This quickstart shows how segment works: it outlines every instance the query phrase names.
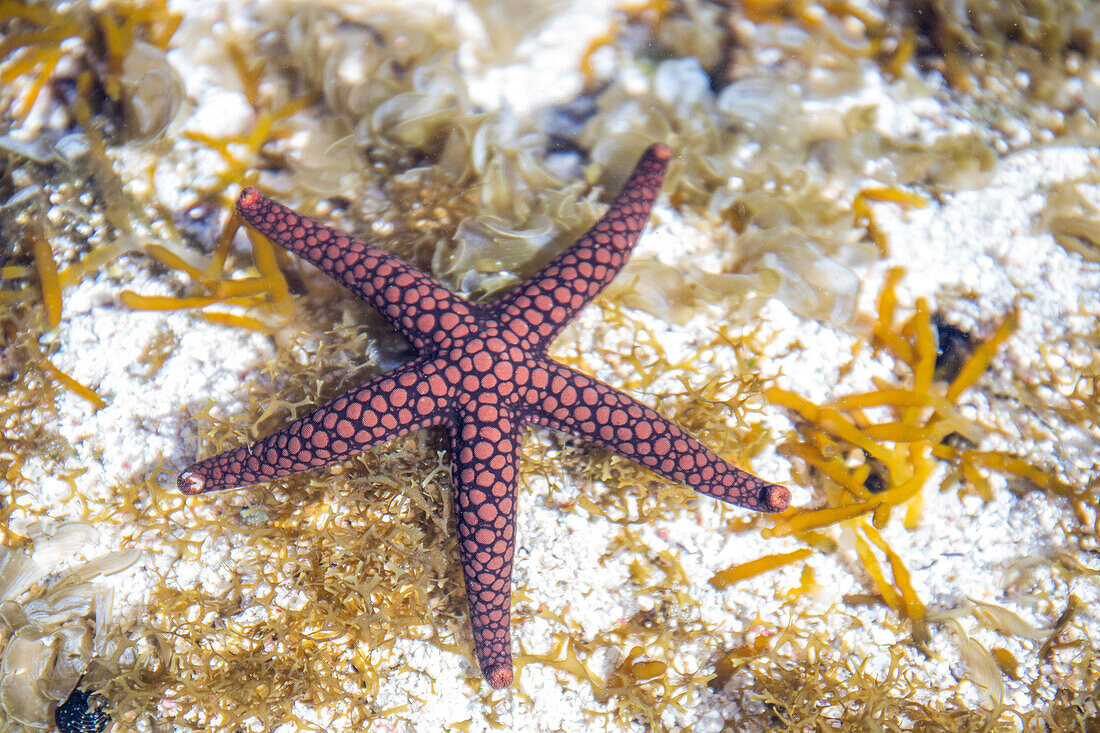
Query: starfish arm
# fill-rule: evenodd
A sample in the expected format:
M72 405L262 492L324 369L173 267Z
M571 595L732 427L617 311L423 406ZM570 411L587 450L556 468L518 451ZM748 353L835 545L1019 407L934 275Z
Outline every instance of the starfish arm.
M677 425L628 395L586 375L546 359L531 370L531 387L524 394L528 419L534 423L583 438L633 460L667 478L725 502L764 512L780 512L789 506L790 492L786 487L765 481L728 463Z
M509 687L513 678L510 625L511 581L515 540L515 506L522 427L503 406L489 402L476 403L466 416L456 419L451 431L452 477L455 499L456 529L469 606L476 656L483 674L493 688Z
M645 226L652 206L659 192L671 153L664 144L654 144L647 149L619 195L605 214L586 234L513 291L489 306L490 312L504 322L532 346L544 350L583 307L594 299L623 267Z
M376 309L419 350L430 344L447 342L460 324L470 324L474 318L474 306L429 276L392 254L296 212L260 194L255 188L248 187L240 195L236 206L242 217L256 229L286 249L305 259L350 289Z
M180 474L177 483L180 490L189 495L250 485L333 463L375 445L421 428L444 423L450 403L450 388L440 374L441 364L420 359L413 361L396 371L379 377L292 422L283 429L252 444L211 456L190 466Z

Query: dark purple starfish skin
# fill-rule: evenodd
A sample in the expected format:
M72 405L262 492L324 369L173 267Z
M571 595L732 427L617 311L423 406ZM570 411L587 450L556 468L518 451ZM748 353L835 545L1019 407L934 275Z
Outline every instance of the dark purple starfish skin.
M508 295L488 305L472 304L397 257L293 211L246 187L236 204L242 217L259 231L334 277L383 314L412 344L419 356L404 366L343 395L258 442L207 458L182 471L177 486L188 494L245 486L329 464L416 429L442 425L449 431L458 536L477 657L484 676L495 689L509 686L513 678L510 629L510 603L517 478L523 429L531 423L570 433L634 460L668 478L723 501L763 512L780 512L789 505L790 491L734 467L655 411L622 392L550 359L545 353L556 336L620 271L644 228L672 153L665 144L651 145L607 213L584 236Z

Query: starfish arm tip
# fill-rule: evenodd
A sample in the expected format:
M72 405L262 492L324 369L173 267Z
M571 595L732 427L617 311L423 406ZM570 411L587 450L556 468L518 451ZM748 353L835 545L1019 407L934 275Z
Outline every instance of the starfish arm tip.
M764 511L774 513L782 512L789 507L791 498L791 492L787 487L779 485L770 484L764 487L761 497Z
M492 688L496 689L502 689L511 686L513 679L513 671L511 666L501 666L493 667L485 670L484 675Z
M189 469L182 472L177 479L177 486L179 490L185 494L192 495L203 493L205 486L205 481L200 475Z
M661 161L668 161L672 155L672 151L670 147L663 143L654 143L650 149L654 157Z
M249 186L242 190L237 201L237 206L238 210L244 213L254 210L258 207L262 199L262 195L255 187Z

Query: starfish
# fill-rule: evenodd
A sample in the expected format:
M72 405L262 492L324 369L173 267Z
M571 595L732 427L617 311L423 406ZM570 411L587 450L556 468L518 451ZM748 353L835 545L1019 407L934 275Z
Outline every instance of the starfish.
M490 304L473 304L394 255L295 212L247 187L236 202L240 216L257 230L332 276L384 315L409 341L419 356L403 366L350 391L260 441L201 460L179 474L178 488L188 494L240 487L323 466L415 430L442 425L449 433L457 532L477 660L485 678L495 689L509 686L513 679L510 624L512 562L515 542L516 493L522 434L528 424L573 434L633 460L667 478L725 502L764 512L780 512L789 505L789 489L763 480L728 463L675 424L631 396L548 358L547 350L557 335L620 272L645 226L672 153L666 145L650 146L606 214L581 238L509 294Z

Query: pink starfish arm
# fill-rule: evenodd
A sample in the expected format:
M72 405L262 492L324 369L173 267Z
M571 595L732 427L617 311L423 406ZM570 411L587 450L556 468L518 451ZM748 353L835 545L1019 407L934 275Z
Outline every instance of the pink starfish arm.
M764 512L778 512L786 509L790 501L790 491L785 487L767 482L728 463L677 425L628 395L571 368L546 360L531 369L531 386L524 395L529 422L583 438L633 460L667 478L725 502Z
M188 495L249 485L330 464L377 444L419 429L442 424L447 420L451 387L442 376L443 364L418 358L395 371L378 377L292 422L283 429L252 444L211 456L187 468L177 479L178 488Z
M240 214L253 227L286 249L297 254L339 281L376 309L419 350L431 344L447 344L450 340L449 334L463 323L468 328L475 320L473 305L416 268L390 253L302 215L260 194L255 188L250 187L243 190L236 205Z
M473 632L475 653L482 672L493 688L502 688L511 684L513 677L510 625L511 581L515 540L516 493L523 426L495 394L483 394L480 399L463 410L451 429L452 477L455 494L456 526Z
M524 339L532 348L544 350L583 307L594 299L623 267L646 225L650 211L660 189L672 150L662 144L654 144L648 148L619 195L605 214L582 238L565 250L516 289L488 306L488 314L499 319Z

